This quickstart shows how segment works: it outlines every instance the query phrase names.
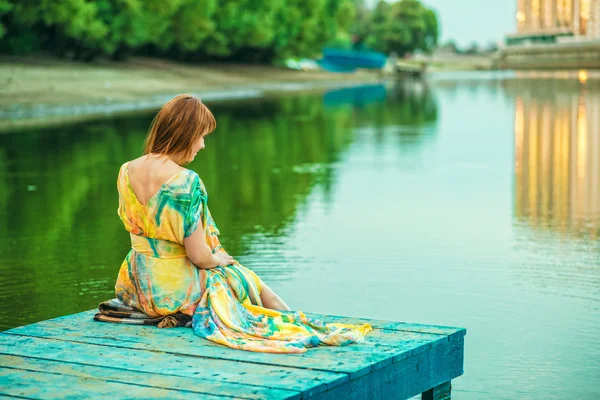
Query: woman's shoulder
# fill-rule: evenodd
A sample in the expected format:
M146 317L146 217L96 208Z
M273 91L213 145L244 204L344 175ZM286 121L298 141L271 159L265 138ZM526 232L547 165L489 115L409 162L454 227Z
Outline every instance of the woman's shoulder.
M206 191L204 184L197 172L191 169L186 168L182 168L177 172L164 184L165 188L172 193L180 194L184 195L189 194L194 194L195 192L199 192L203 195L205 195Z
M119 175L122 175L125 170L130 162L131 161L127 161L123 163L122 163L119 169Z
M182 174L192 190L198 190L204 193L207 192L205 188L204 183L201 178L197 172L191 169L183 169Z

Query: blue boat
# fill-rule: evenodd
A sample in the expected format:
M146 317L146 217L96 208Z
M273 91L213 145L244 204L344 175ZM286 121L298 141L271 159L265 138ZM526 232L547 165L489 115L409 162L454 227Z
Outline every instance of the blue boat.
M321 67L332 72L352 72L358 68L371 69L381 69L385 65L387 57L382 53L370 51L363 51L345 50L326 48L323 52L323 58L317 62Z

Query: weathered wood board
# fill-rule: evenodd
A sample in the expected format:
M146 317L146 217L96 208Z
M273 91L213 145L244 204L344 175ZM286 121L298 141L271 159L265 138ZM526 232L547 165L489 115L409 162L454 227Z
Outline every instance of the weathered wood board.
M317 347L299 355L283 355L247 352L228 348L195 336L189 328L159 329L155 327L104 323L93 321L95 309L13 329L0 333L0 395L34 398L87 397L134 398L179 398L183 397L261 399L320 399L407 398L426 392L424 398L449 398L449 382L463 373L464 343L465 329L386 321L308 314L329 322L370 323L374 328L365 343L339 347Z

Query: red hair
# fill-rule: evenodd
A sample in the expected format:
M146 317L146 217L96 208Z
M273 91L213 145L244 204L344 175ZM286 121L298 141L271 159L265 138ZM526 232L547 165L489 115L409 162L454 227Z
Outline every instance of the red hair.
M183 160L191 159L192 144L201 137L215 130L216 126L216 121L212 113L197 97L186 94L177 96L166 103L152 121L149 132L145 140L144 154L155 153L169 156L176 155Z

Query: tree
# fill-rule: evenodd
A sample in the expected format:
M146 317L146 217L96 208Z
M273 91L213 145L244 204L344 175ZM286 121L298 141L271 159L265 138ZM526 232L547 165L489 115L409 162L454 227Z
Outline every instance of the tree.
M479 54L481 50L480 47L479 43L477 41L473 41L465 51L464 53L470 55Z
M0 0L0 39L4 36L6 32L6 28L4 26L2 19L2 17L8 13L13 7L9 0Z
M98 10L97 17L108 29L102 40L95 49L97 53L109 55L116 59L123 59L132 50L146 44L156 44L167 37L167 31L170 27L170 22L180 5L180 0L166 2L158 0L96 0Z
M326 44L335 39L347 40L349 29L355 15L354 0L276 0L266 1L242 0L38 0L0 0L0 51L11 53L25 53L40 50L49 51L62 57L89 60L99 56L109 56L119 60L136 51L149 51L153 54L190 59L214 59L259 62L268 62L289 57L309 57L318 54Z
M261 49L265 47L274 40L278 23L277 15L285 5L284 0L262 2L250 0L221 0L218 10L213 17L214 28L202 43L201 49L209 55L220 57L228 57L246 48Z
M438 19L436 13L431 9L425 9L423 15L425 23L425 30L422 42L419 47L423 50L430 53L432 51L437 47L439 35L439 30Z
M76 58L88 58L89 51L93 52L99 47L102 40L108 32L108 28L97 16L98 11L96 3L83 0L67 0L63 1L45 0L25 0L14 3L9 18L9 23L17 31L8 38L14 41L8 46L19 53L21 45L27 48L38 48L44 43L53 43L56 52L63 54L69 50L74 52ZM26 33L21 38L20 33Z
M215 25L214 16L217 9L217 0L181 0L181 4L178 10L170 19L170 27L168 31L167 37L159 37L154 42L161 48L165 49L174 44L179 48L185 51L193 51L199 48L209 35L213 34L215 30ZM161 2L165 0L157 0Z
M339 32L346 32L350 29L354 16L354 7L351 0L286 0L286 8L279 10L278 17L277 33L275 39L270 47L275 58L282 59L289 57L311 57L321 52L324 45L335 39Z
M373 11L367 28L366 43L373 49L387 53L394 51L400 55L412 52L418 49L429 52L435 48L439 36L437 16L434 11L426 7L418 0L401 0L395 3L390 3L380 0Z

